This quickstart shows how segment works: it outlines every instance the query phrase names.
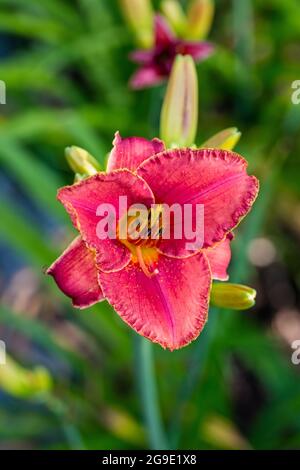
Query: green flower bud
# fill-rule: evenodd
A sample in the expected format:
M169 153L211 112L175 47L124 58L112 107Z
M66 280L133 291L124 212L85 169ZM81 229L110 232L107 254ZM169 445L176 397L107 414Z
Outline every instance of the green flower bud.
M178 0L163 0L161 7L162 12L178 35L184 36L187 28L187 18Z
M73 146L65 148L65 156L70 167L76 175L77 179L81 177L87 176L91 176L101 171L100 166L97 160L85 150L79 147Z
M52 387L52 381L51 377L46 369L42 367L37 367L32 370L27 370L21 366L10 357L6 356L6 364L0 367L0 388L12 395L18 397L28 397L35 396L39 394L46 393L50 391Z
M222 131L216 134L201 145L201 148L217 148L225 150L233 150L236 145L240 139L241 135L237 128L233 127L234 128L229 128Z
M191 5L188 11L188 21L186 35L187 39L197 40L205 39L210 30L214 15L214 0L194 0Z
M188 147L193 145L196 136L198 121L198 79L195 64L191 56L187 56L178 55L173 65L165 97L162 108L161 117L161 123L160 134L167 147Z
M119 0L122 11L125 18L127 22L135 36L139 45L143 48L151 48L153 44L154 40L154 32L153 28L154 16L152 6L150 0Z
M255 306L256 291L253 289L247 286L237 284L225 283L213 283L211 294L211 304L217 307L236 310L245 310Z

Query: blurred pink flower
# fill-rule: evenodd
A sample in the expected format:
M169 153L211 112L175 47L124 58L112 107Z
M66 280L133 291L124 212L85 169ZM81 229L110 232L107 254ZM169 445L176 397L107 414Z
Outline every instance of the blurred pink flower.
M133 52L130 56L132 60L140 65L140 67L130 80L130 86L134 89L139 89L152 86L157 84L168 78L175 58L177 54L192 56L195 61L198 62L208 57L213 51L213 45L207 42L186 41L175 36L163 16L156 14L155 21L155 42L152 49L143 49Z
M227 269L231 257L230 250L231 232L250 209L257 195L258 183L255 177L246 175L247 162L241 157L230 151L214 149L182 149L166 150L163 142L158 139L148 140L136 137L122 139L117 132L109 158L106 172L100 172L71 186L64 187L58 191L58 199L66 208L79 235L61 256L52 265L46 272L53 276L60 289L73 300L74 307L85 308L106 298L122 319L138 333L170 350L183 347L199 335L207 319L212 279L228 280ZM186 239L161 239L153 240L111 239L99 240L96 229L99 219L96 213L100 203L112 204L115 208L119 222L126 213L121 213L118 204L119 196L127 196L129 205L141 202L149 208L153 203L178 204L203 204L205 208L204 240L202 249L192 252L187 249Z

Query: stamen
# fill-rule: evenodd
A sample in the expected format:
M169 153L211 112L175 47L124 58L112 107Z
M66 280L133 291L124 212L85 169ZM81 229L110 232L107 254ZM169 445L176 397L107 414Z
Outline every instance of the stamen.
M151 277L158 274L158 270L156 269L155 268L152 272L149 268L151 267L149 266L147 266L143 257L142 249L140 246L136 246L136 253L139 264L144 273L147 277Z
M121 220L118 226L117 235L120 241L124 242L125 237L124 230L124 223L127 222L126 238L129 243L134 245L149 248L157 246L162 237L162 205L158 205L150 208L147 214L141 214L137 217L133 216L128 216L126 220ZM123 236L120 238L121 231L121 227Z
M117 233L117 238L130 250L133 262L138 263L144 274L149 278L160 273L156 267L158 262L159 254L156 248L162 236L162 208L159 204L156 208L152 208L145 215L147 216L138 217L125 215L126 219L122 218L118 224Z

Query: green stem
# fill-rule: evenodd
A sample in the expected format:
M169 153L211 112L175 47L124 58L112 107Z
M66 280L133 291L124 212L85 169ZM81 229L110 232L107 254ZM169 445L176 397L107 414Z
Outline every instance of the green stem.
M66 405L57 398L47 394L44 398L44 402L48 407L50 411L54 414L61 426L64 435L69 446L71 450L85 450L85 446L82 438L78 429L70 422Z
M185 380L180 389L177 398L177 404L170 425L170 434L171 444L173 448L177 448L181 435L181 423L184 413L186 404L190 399L197 384L202 378L206 365L212 341L213 342L216 332L217 322L219 311L215 308L210 308L209 320L199 339L194 343L189 362L187 368L187 372Z
M237 114L242 118L248 118L253 111L254 95L253 69L254 55L254 17L252 0L232 0L233 13L232 17L233 31L235 46L236 67L235 76L236 101L235 103Z
M135 357L136 363L137 379L143 410L144 418L147 429L150 447L154 450L166 450L169 448L163 427L159 405L158 394L156 385L153 358L153 351L151 343L140 336L136 336L135 341Z
M85 447L82 439L80 434L75 426L74 426L70 423L62 423L62 429L64 433L66 440L68 443L71 450L85 450Z

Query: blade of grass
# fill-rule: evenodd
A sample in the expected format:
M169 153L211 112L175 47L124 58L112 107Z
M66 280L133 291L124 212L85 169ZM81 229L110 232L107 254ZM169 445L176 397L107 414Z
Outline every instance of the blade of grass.
M65 212L61 206L56 201L56 197L57 189L62 186L62 182L53 171L36 158L34 158L33 154L21 146L17 141L5 139L2 135L0 138L0 161L5 168L10 171L21 185L36 202L42 207L43 206L53 214L63 220L67 219Z
M40 266L50 264L56 256L56 251L49 246L49 244L44 242L44 239L38 228L28 224L28 221L23 218L16 207L9 203L0 204L0 218L1 222L0 229L0 237L5 240L8 244L12 246L31 263Z
M66 31L64 27L53 20L31 15L21 12L2 12L0 14L0 27L1 31L9 32L24 37L50 42L54 44L58 44L63 41L66 36Z
M216 335L216 328L220 312L214 308L210 308L209 318L204 330L194 344L190 355L190 359L187 365L187 374L183 384L177 395L177 405L174 409L175 411L171 419L169 430L169 437L172 448L176 449L182 432L181 423L184 413L186 404L192 395L193 392L196 385L201 379L205 369L210 347Z
M10 330L19 332L28 338L41 346L64 361L70 362L73 366L78 368L84 365L78 356L73 352L64 348L57 343L53 334L49 332L49 328L45 326L40 322L32 319L24 315L14 313L8 308L4 306L1 306L0 311L0 318L1 324L7 326Z
M156 388L154 367L153 360L153 346L151 342L136 334L135 339L135 355L137 380L138 388L141 398L145 423L146 424L150 447L155 450L165 450L169 448L163 427L159 404L157 388Z
M82 118L78 115L72 114L66 123L66 127L73 136L75 140L72 144L78 145L83 147L96 157L99 159L100 163L103 163L106 152L105 146L101 140L91 127L86 124Z

